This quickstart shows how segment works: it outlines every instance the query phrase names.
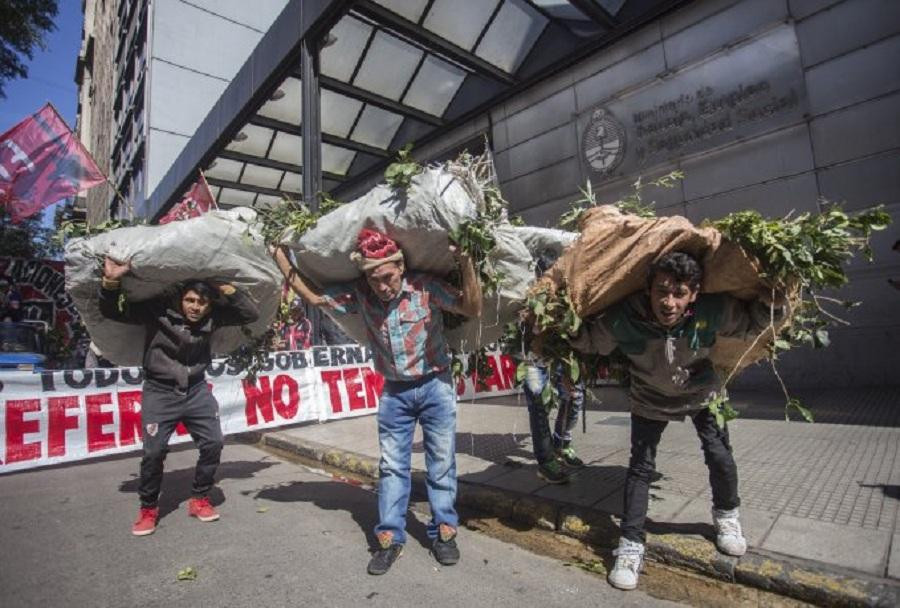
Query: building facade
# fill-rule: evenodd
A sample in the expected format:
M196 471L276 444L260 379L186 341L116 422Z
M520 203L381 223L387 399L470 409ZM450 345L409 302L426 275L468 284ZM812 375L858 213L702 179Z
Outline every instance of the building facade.
M686 175L676 189L644 192L662 215L679 214L697 222L752 208L769 217L818 210L825 199L854 212L884 204L895 222L873 238L874 263L857 256L849 266L850 284L837 292L822 295L863 302L858 308L835 311L851 325L831 328L831 347L821 350L795 349L783 355L778 368L792 387L895 385L900 382L897 346L900 342L900 293L889 280L900 278L900 253L893 249L900 238L900 18L900 4L891 0L697 0L639 29L616 44L538 84L418 152L427 158L486 132L490 136L503 192L512 209L532 225L554 225L589 179L600 200L613 201L630 191L636 178L650 179L678 168ZM778 386L768 365L750 367L737 382L744 387Z
M111 217L144 216L144 202L220 95L282 9L287 0L269 0L253 3L236 0L83 0L84 13L83 42L76 70L79 93L77 133L116 187L103 186L92 189L84 199L89 223L95 224Z
M413 140L419 160L437 159L471 142L487 141L493 151L501 189L513 212L534 225L554 225L589 181L600 201L616 201L635 184L679 169L685 176L673 189L645 192L659 213L684 215L695 222L750 208L772 217L819 210L826 199L855 212L883 203L896 223L873 238L874 264L857 257L849 266L850 285L832 296L864 303L842 314L851 325L834 327L831 347L821 350L796 349L783 355L779 369L792 387L898 384L896 344L900 342L900 293L889 281L900 277L900 256L892 250L900 235L900 68L900 2L889 0L289 0L254 5L259 22L237 15L242 2L156 0L119 3L119 24L143 7L149 28L133 72L125 60L116 79L116 115L109 153L116 179L140 215L160 215L200 168L206 171L221 206L271 203L301 194L303 135L315 132L301 122L303 85L313 73L302 69L293 44L277 45L279 38L306 36L304 13L320 11L329 29L317 53L320 118L322 187L348 200L374 186L394 150ZM741 375L742 386L773 386L772 372L760 365ZM106 123L93 114L91 137ZM214 42L206 37L216 23L223 28ZM259 18L260 5L273 12Z

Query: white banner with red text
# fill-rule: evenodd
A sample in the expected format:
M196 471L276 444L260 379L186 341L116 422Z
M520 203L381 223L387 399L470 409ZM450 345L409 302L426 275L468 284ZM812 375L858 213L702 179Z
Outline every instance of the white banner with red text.
M97 368L35 372L16 371L0 374L0 474L35 467L127 452L140 449L142 427L140 419L142 372L140 368ZM207 381L219 404L222 429L226 435L275 427L308 421L324 421L376 413L384 379L372 369L370 350L356 345L315 347L309 350L274 353L254 382L221 361L214 361L207 373ZM506 355L492 353L488 360L493 374L482 379L481 391L475 392L476 379L470 374L459 380L456 391L461 399L514 394L515 362ZM190 441L190 436L180 424L172 438L171 443Z

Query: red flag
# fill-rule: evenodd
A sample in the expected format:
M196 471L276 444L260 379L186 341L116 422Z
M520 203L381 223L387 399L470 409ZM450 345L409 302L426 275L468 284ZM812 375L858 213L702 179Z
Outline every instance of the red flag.
M216 206L215 200L204 176L201 171L199 178L189 190L180 202L174 206L159 220L159 224L164 224L174 221L182 220L200 216L211 208Z
M96 165L88 152L74 135L52 105L48 103L40 111L25 119L0 136L0 203L6 207L15 223L33 215L44 208L81 191L105 182L106 178Z

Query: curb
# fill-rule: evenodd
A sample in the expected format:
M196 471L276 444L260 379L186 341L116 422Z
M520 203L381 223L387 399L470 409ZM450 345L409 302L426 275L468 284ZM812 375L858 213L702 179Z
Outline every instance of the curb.
M818 605L846 607L886 608L900 606L900 583L863 574L849 574L830 565L750 548L743 557L735 558L720 554L710 542L676 534L648 534L646 552L649 560L722 581L739 584ZM556 532L609 550L617 545L619 530L611 515L600 510L576 506L513 491L459 480L457 504L522 524ZM278 432L262 433L261 444L376 482L378 478L378 459ZM423 485L421 475L413 471L413 485Z

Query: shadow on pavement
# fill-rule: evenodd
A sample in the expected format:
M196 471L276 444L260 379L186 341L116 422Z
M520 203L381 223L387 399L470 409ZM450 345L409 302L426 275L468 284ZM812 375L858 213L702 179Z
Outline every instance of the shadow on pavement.
M164 471L161 494L159 499L160 519L175 511L192 496L191 490L194 477L194 467L170 471ZM260 472L276 464L278 461L226 461L219 465L216 475L216 480L229 479L248 479ZM140 478L136 475L131 479L120 483L119 491L123 493L134 493L136 502L138 501L137 493L140 482ZM210 501L217 506L225 502L225 495L218 486L214 486L209 494Z
M242 493L256 499L262 499L277 502L308 502L320 509L344 511L348 512L360 528L369 545L370 550L375 550L377 546L374 534L374 528L378 521L378 509L376 496L372 491L346 483L330 481L314 482L296 481L267 486L259 490L247 491ZM415 517L407 513L407 535L421 543L425 548L430 548L432 542L428 539L426 526Z
M878 484L868 484L859 482L859 486L863 488L876 488L881 490L883 495L886 497L900 500L900 485Z

